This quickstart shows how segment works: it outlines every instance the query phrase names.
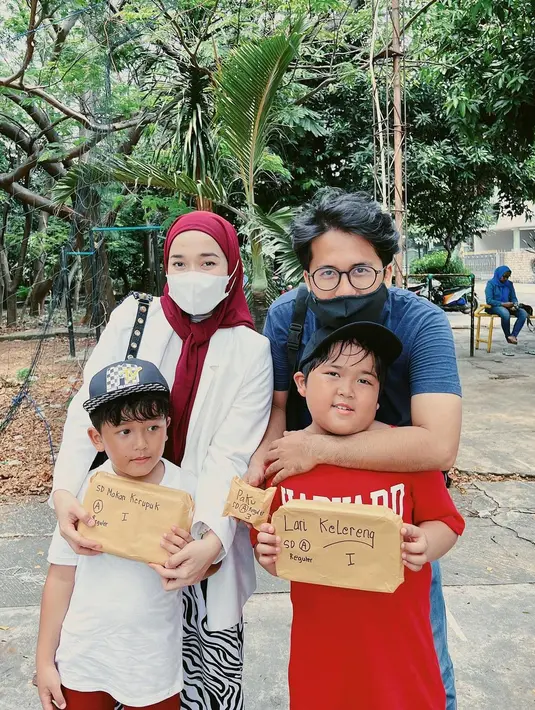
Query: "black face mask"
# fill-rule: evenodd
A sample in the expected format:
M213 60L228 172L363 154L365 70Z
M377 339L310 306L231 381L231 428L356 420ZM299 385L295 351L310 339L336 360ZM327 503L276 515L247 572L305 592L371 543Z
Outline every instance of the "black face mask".
M354 321L368 321L380 323L383 308L388 296L388 289L383 282L374 292L359 296L344 296L327 299L319 299L311 292L309 300L309 307L316 316L321 326L336 329Z

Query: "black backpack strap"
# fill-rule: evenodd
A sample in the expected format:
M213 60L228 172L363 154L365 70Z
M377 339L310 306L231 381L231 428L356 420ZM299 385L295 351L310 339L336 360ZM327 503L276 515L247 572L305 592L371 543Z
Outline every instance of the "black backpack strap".
M143 334L150 304L153 300L153 296L149 294L138 292L130 292L124 300L131 295L138 301L138 307L135 320L133 325L125 359L129 359L136 358ZM91 471L103 464L108 458L105 452L98 452L95 457L91 465Z
M138 307L135 321L132 330L129 343L126 354L126 359L130 359L138 357L139 348L143 334L150 305L153 300L153 296L149 294L137 292L132 292L132 294L138 303Z
M303 406L302 399L297 390L293 377L297 371L298 365L298 355L301 344L308 306L309 293L305 284L301 284L298 288L294 306L292 321L288 332L287 349L288 369L290 378L287 402L286 407L286 426L287 430L295 430L299 428L299 411Z
M294 306L292 322L289 328L287 344L287 352L289 367L289 372L292 377L295 374L299 349L301 345L303 332L308 305L309 292L305 284L301 284L298 288Z

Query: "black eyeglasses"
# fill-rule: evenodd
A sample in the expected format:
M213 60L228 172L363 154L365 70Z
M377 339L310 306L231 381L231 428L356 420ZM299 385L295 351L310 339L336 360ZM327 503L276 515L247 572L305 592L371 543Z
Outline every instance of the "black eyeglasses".
M311 278L316 287L320 290L325 291L330 291L336 289L340 283L342 275L346 275L352 287L358 290L365 290L371 288L376 282L379 275L384 272L385 268L377 270L370 266L366 265L356 265L349 271L342 271L330 266L321 267L311 274Z

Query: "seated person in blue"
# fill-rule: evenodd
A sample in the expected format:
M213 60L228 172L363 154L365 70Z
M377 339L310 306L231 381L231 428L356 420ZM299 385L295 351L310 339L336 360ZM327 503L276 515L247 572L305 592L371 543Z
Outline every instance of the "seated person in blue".
M527 313L524 309L520 307L512 281L510 281L511 271L509 267L504 265L499 267L495 270L493 278L487 282L485 293L486 303L491 307L487 309L488 313L500 315L502 328L506 339L508 343L517 345L518 341L518 336L527 319ZM510 323L511 316L516 316L516 322L511 334Z

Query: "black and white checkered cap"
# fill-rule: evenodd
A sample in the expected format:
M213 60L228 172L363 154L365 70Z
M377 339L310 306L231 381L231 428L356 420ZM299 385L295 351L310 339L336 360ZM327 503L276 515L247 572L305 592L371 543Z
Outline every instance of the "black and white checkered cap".
M164 392L169 393L169 388L167 382L159 370L153 363L138 359L132 358L127 360L114 363L101 370L91 378L89 389L89 399L82 404L84 408L89 414L104 403L132 394L143 392Z

